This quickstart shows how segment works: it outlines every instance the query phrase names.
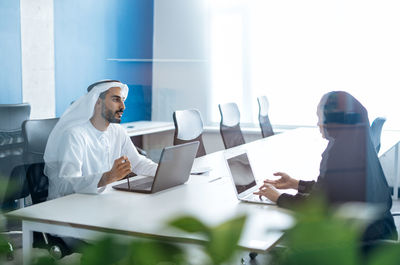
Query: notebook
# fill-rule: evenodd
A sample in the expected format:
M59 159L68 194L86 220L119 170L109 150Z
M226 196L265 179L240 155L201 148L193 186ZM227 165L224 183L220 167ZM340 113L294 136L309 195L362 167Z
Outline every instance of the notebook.
M155 177L148 177L132 180L113 186L114 189L133 192L148 193L153 193L167 189L184 183L188 180L190 173L199 144L199 141L192 142L168 147L164 148L161 154L160 161L158 165Z
M238 153L233 154L229 153L225 154L225 159L229 172L237 197L241 201L254 203L269 204L276 204L265 197L260 198L258 195L254 195L253 192L258 191L258 187L248 158L246 151L242 150Z

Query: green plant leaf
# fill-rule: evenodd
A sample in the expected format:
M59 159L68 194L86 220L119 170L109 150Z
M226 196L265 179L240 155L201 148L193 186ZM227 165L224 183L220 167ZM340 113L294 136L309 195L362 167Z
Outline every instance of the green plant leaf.
M172 227L174 227L189 233L202 233L209 234L210 230L210 229L199 220L193 217L189 216L185 216L173 220L168 224Z
M128 265L140 265L144 264L149 265L166 264L172 264L176 265L183 264L187 264L187 260L184 251L179 247L173 244L164 242L154 241L133 241L130 246L129 250L129 254L125 260L119 264Z
M4 236L0 234L0 257L4 257L9 251L9 247L8 242Z
M241 216L234 219L228 221L214 228L212 228L211 233L210 240L206 246L206 250L214 264L220 264L229 260L234 254L241 235L242 230L246 220L246 216Z
M279 264L286 265L304 264L311 265L335 265L339 264L344 265L360 265L360 250L361 225L358 221L351 223L350 220L334 215L332 211L322 201L309 201L296 215L297 222L295 226L285 232L284 243L287 247L287 251L283 252L278 258Z
M369 255L369 260L368 265L398 265L400 260L400 245L397 241L397 243L391 242L393 243L383 243L384 245L383 246L378 248Z
M337 220L322 220L319 222L315 222L297 225L295 228L287 233L288 244L290 247L290 251L287 256L287 263L283 264L300 264L317 265L321 264L328 265L332 264L333 265L339 264L344 265L353 265L358 264L359 259L358 252L359 248L358 233L350 230L344 224Z
M58 263L55 259L49 256L43 256L45 257L40 257L33 260L31 264L32 265L57 265Z
M92 264L101 265L107 265L118 264L122 259L128 255L129 248L128 244L124 244L119 242L111 237L106 237L101 239L90 245L85 247L82 252L81 265L94 265Z

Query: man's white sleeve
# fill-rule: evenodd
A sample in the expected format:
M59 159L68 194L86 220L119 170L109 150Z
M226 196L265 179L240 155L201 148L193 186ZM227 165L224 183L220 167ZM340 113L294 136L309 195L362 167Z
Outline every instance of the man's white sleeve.
M132 170L135 174L142 175L151 176L155 176L155 175L157 168L157 164L152 161L144 156L139 154L136 148L127 134L124 134L125 140L126 141L123 141L124 146L122 150L123 150L123 154L121 155L126 155L131 163Z
M68 194L72 192L79 193L98 193L104 190L104 188L97 188L98 183L102 176L103 172L98 172L88 175L83 176L82 170L82 166L84 153L84 149L86 146L84 139L71 133L65 136L65 144L60 147L59 154L60 159L61 157L60 166L59 176L60 185L58 185L60 194L64 195ZM91 161L92 163L96 163L96 161ZM72 186L72 191L70 190Z

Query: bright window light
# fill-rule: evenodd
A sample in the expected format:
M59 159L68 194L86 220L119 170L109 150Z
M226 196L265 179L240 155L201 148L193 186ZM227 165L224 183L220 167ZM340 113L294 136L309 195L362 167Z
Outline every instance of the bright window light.
M216 106L221 103L235 102L241 105L243 89L243 63L242 59L243 53L243 48L242 43L243 39L242 34L243 23L241 14L235 13L225 13L213 17L212 24L212 37L213 43L211 54L211 64L212 96L211 98L212 106ZM217 108L213 108L212 113L212 120L217 121L221 118Z
M376 116L385 116L387 120L384 129L400 129L400 109L398 102L400 98L400 34L398 34L400 25L400 2L393 0L374 1L370 0L341 0L331 1L309 0L302 1L292 0L278 1L250 0L246 1L223 1L212 10L210 27L211 35L212 109L220 102L233 101L239 104L243 123L257 123L258 110L256 96L265 94L270 102L270 118L272 123L278 125L316 125L316 108L319 100L324 93L334 90L345 90L354 95L369 111L370 123ZM219 121L219 115L212 115L213 122Z

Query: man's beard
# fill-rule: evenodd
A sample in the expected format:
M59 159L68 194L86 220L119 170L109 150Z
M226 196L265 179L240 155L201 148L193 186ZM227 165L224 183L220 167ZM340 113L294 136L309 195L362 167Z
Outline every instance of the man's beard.
M123 112L123 110L121 109L113 113L113 111L109 109L106 108L104 104L103 103L101 115L104 119L110 123L120 123L121 121L121 119L115 117L115 116L117 113L118 112Z

